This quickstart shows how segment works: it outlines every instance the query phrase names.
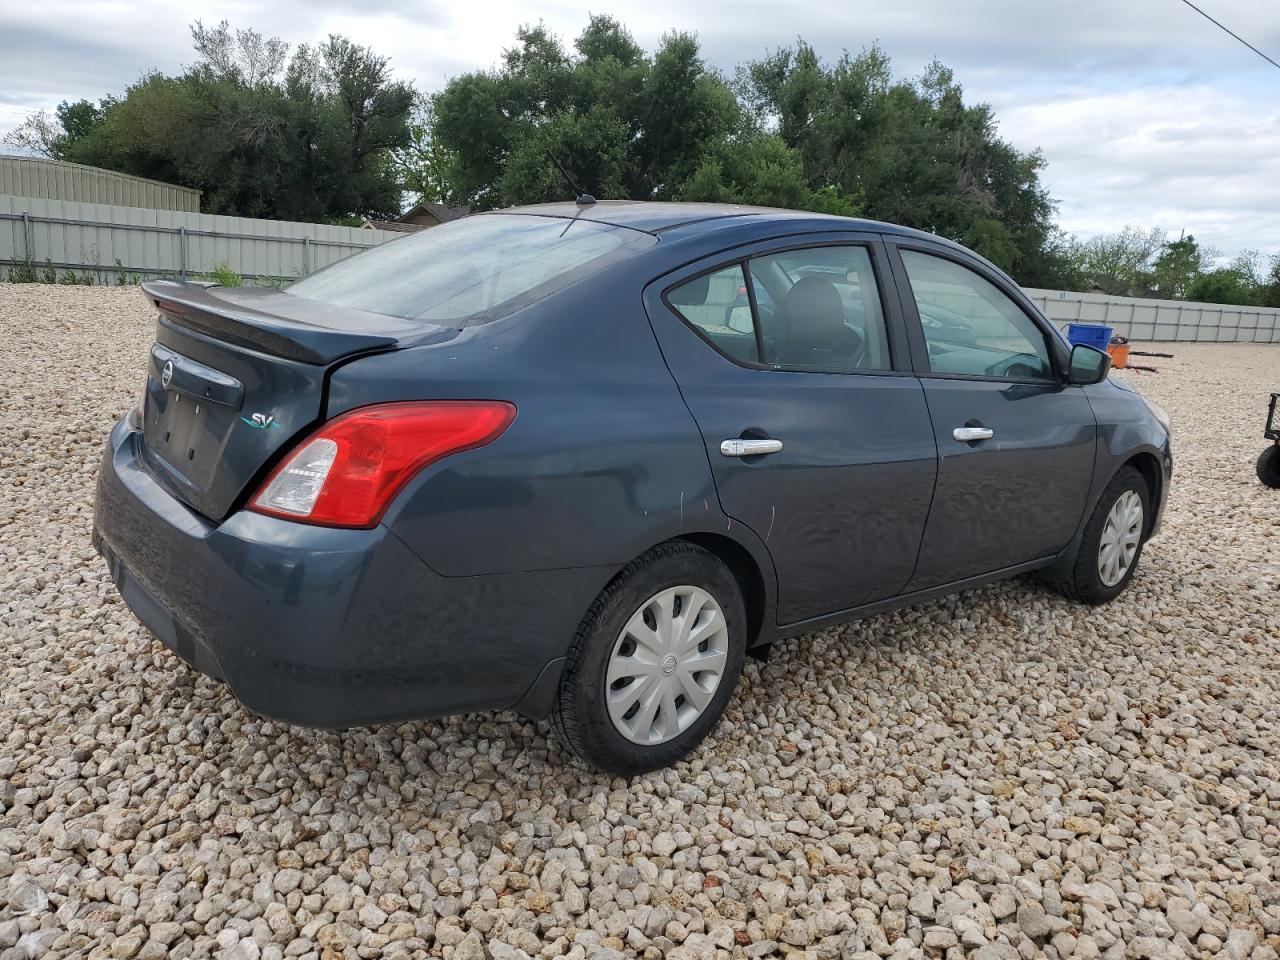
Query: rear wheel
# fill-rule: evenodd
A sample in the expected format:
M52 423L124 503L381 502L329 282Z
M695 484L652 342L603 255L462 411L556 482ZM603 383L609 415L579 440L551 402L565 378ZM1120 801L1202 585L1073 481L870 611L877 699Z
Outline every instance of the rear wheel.
M1150 495L1145 478L1136 469L1126 466L1117 473L1099 499L1083 533L1072 568L1066 580L1056 584L1067 597L1095 605L1110 602L1126 588L1138 565L1149 525Z
M1272 488L1280 488L1280 445L1272 445L1263 451L1257 461L1257 474L1260 481L1265 485Z
M658 546L627 566L593 603L572 643L552 718L560 740L588 764L618 773L635 774L670 764L692 750L716 725L741 673L745 647L746 619L741 593L733 574L710 552L689 543L673 542Z

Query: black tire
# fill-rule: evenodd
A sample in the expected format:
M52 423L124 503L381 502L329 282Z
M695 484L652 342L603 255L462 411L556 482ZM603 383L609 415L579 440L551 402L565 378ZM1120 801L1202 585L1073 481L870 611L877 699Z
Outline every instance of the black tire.
M1100 605L1115 599L1127 587L1139 564L1151 521L1151 492L1143 475L1133 467L1125 466L1120 469L1108 485L1099 499L1083 533L1076 555L1066 579L1053 582L1058 590L1069 598L1092 605ZM1102 535L1110 511L1120 497L1129 490L1135 492L1141 500L1143 515L1143 533L1135 554L1128 568L1118 582L1109 586L1103 582L1098 569L1098 559Z
M1256 470L1259 480L1265 485L1271 488L1280 488L1280 445L1272 445L1264 450L1257 460Z
M739 585L730 570L709 551L688 542L674 541L657 546L626 566L591 605L571 643L551 720L559 740L588 765L620 774L632 775L667 766L693 750L717 724L741 674L746 644L746 615ZM606 674L614 646L631 616L660 591L683 585L695 586L710 593L723 612L728 632L728 648L724 672L705 710L674 738L651 746L630 741L619 732L608 712Z

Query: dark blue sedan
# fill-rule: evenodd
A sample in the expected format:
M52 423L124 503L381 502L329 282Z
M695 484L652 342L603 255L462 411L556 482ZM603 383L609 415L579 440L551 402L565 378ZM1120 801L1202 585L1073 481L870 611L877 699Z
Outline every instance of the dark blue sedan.
M718 722L749 650L759 652L781 637L1033 570L1083 602L1104 603L1124 590L1161 518L1172 468L1167 418L1109 373L1106 354L1068 344L1008 277L973 253L934 236L881 223L748 207L584 201L482 214L393 241L277 291L163 281L144 285L159 314L144 391L110 436L98 483L95 539L126 602L163 643L263 715L329 728L506 707L552 721L565 745L596 766L629 773L666 765L692 749Z

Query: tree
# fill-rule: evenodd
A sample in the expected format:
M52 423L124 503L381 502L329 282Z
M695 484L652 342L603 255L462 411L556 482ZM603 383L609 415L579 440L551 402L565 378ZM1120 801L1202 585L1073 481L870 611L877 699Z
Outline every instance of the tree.
M207 29L198 18L190 28L194 46L200 57L199 66L219 78L252 87L271 82L277 78L284 67L289 46L277 38L265 38L254 29L232 30L228 21L223 20L215 27Z
M888 57L876 45L827 65L804 40L748 64L739 72L739 88L746 106L762 128L772 130L799 156L805 185L812 189L832 188L856 200L869 216L923 229L963 242L1030 285L1058 286L1071 273L1052 221L1055 206L1038 179L1044 160L1037 152L1021 153L997 136L993 113L987 104L965 105L963 91L950 69L935 61L917 80L896 80Z
M430 98L416 94L409 124L409 136L406 144L391 151L391 159L398 171L403 191L411 195L421 202L439 202L444 200L448 186L447 176L451 160L447 150L431 135L434 120Z
M23 152L36 154L45 157L56 158L55 153L59 139L65 135L56 115L44 110L31 113L16 127L5 135L2 142Z
M296 220L342 220L359 215L395 216L401 207L400 176L392 155L410 144L409 121L415 95L410 85L392 79L387 59L336 35L313 47L301 44L289 58L287 44L251 30L232 30L225 21L210 29L197 21L191 29L198 60L176 77L153 73L141 77L121 97L59 105L56 125L30 117L21 136L43 148L46 155L201 189L205 212Z
M1280 255L1270 257L1270 268L1260 288L1258 301L1260 305L1270 307L1280 307Z
M569 53L542 25L522 28L497 69L456 76L433 100L430 140L445 162L446 199L478 209L567 198L580 190L601 198L734 200L813 209L853 209L835 190L815 189L805 183L796 158L778 138L762 130L744 109L726 81L703 62L695 37L681 33L668 34L650 57L617 21L607 16L593 16Z
M65 161L71 145L88 134L91 129L102 121L105 110L115 102L110 98L105 98L96 105L87 100L60 103L54 112L38 111L27 116L22 123L4 137L3 142L24 152Z
M1143 295L1150 291L1153 258L1165 245L1165 232L1158 227L1146 231L1133 226L1127 226L1119 233L1094 237L1081 245L1077 253L1081 274L1086 282L1107 294L1128 296Z
M1202 271L1205 256L1192 234L1166 244L1154 261L1151 280L1154 294L1164 298L1185 299L1188 290Z
M1199 276L1190 286L1187 296L1188 300L1199 302L1239 305L1252 305L1256 303L1256 288L1250 283L1250 279L1238 270L1228 267L1213 270Z

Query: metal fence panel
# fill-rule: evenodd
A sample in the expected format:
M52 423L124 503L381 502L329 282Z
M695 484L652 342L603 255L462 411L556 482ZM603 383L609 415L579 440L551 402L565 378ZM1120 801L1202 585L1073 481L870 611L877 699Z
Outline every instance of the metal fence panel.
M30 266L40 274L51 268L60 275L89 273L99 283L159 276L206 275L223 263L247 281L276 282L305 275L362 250L406 234L340 226L209 215L190 212L0 195L0 281L12 270ZM1049 318L1064 329L1071 322L1103 323L1132 340L1206 341L1280 343L1280 309L1231 306L1027 288L1026 293Z
M60 199L101 204L198 212L201 192L195 189L89 166L37 157L0 156L0 194L46 199Z
M1071 322L1099 323L1111 326L1114 333L1135 340L1280 343L1280 309L1138 298L1027 288L1025 292L1050 319L1063 329Z
M188 212L0 195L0 279L6 279L14 268L91 275L98 284L160 276L206 275L223 263L247 281L270 282L294 279L372 246L406 236L402 233L349 227L200 214Z

